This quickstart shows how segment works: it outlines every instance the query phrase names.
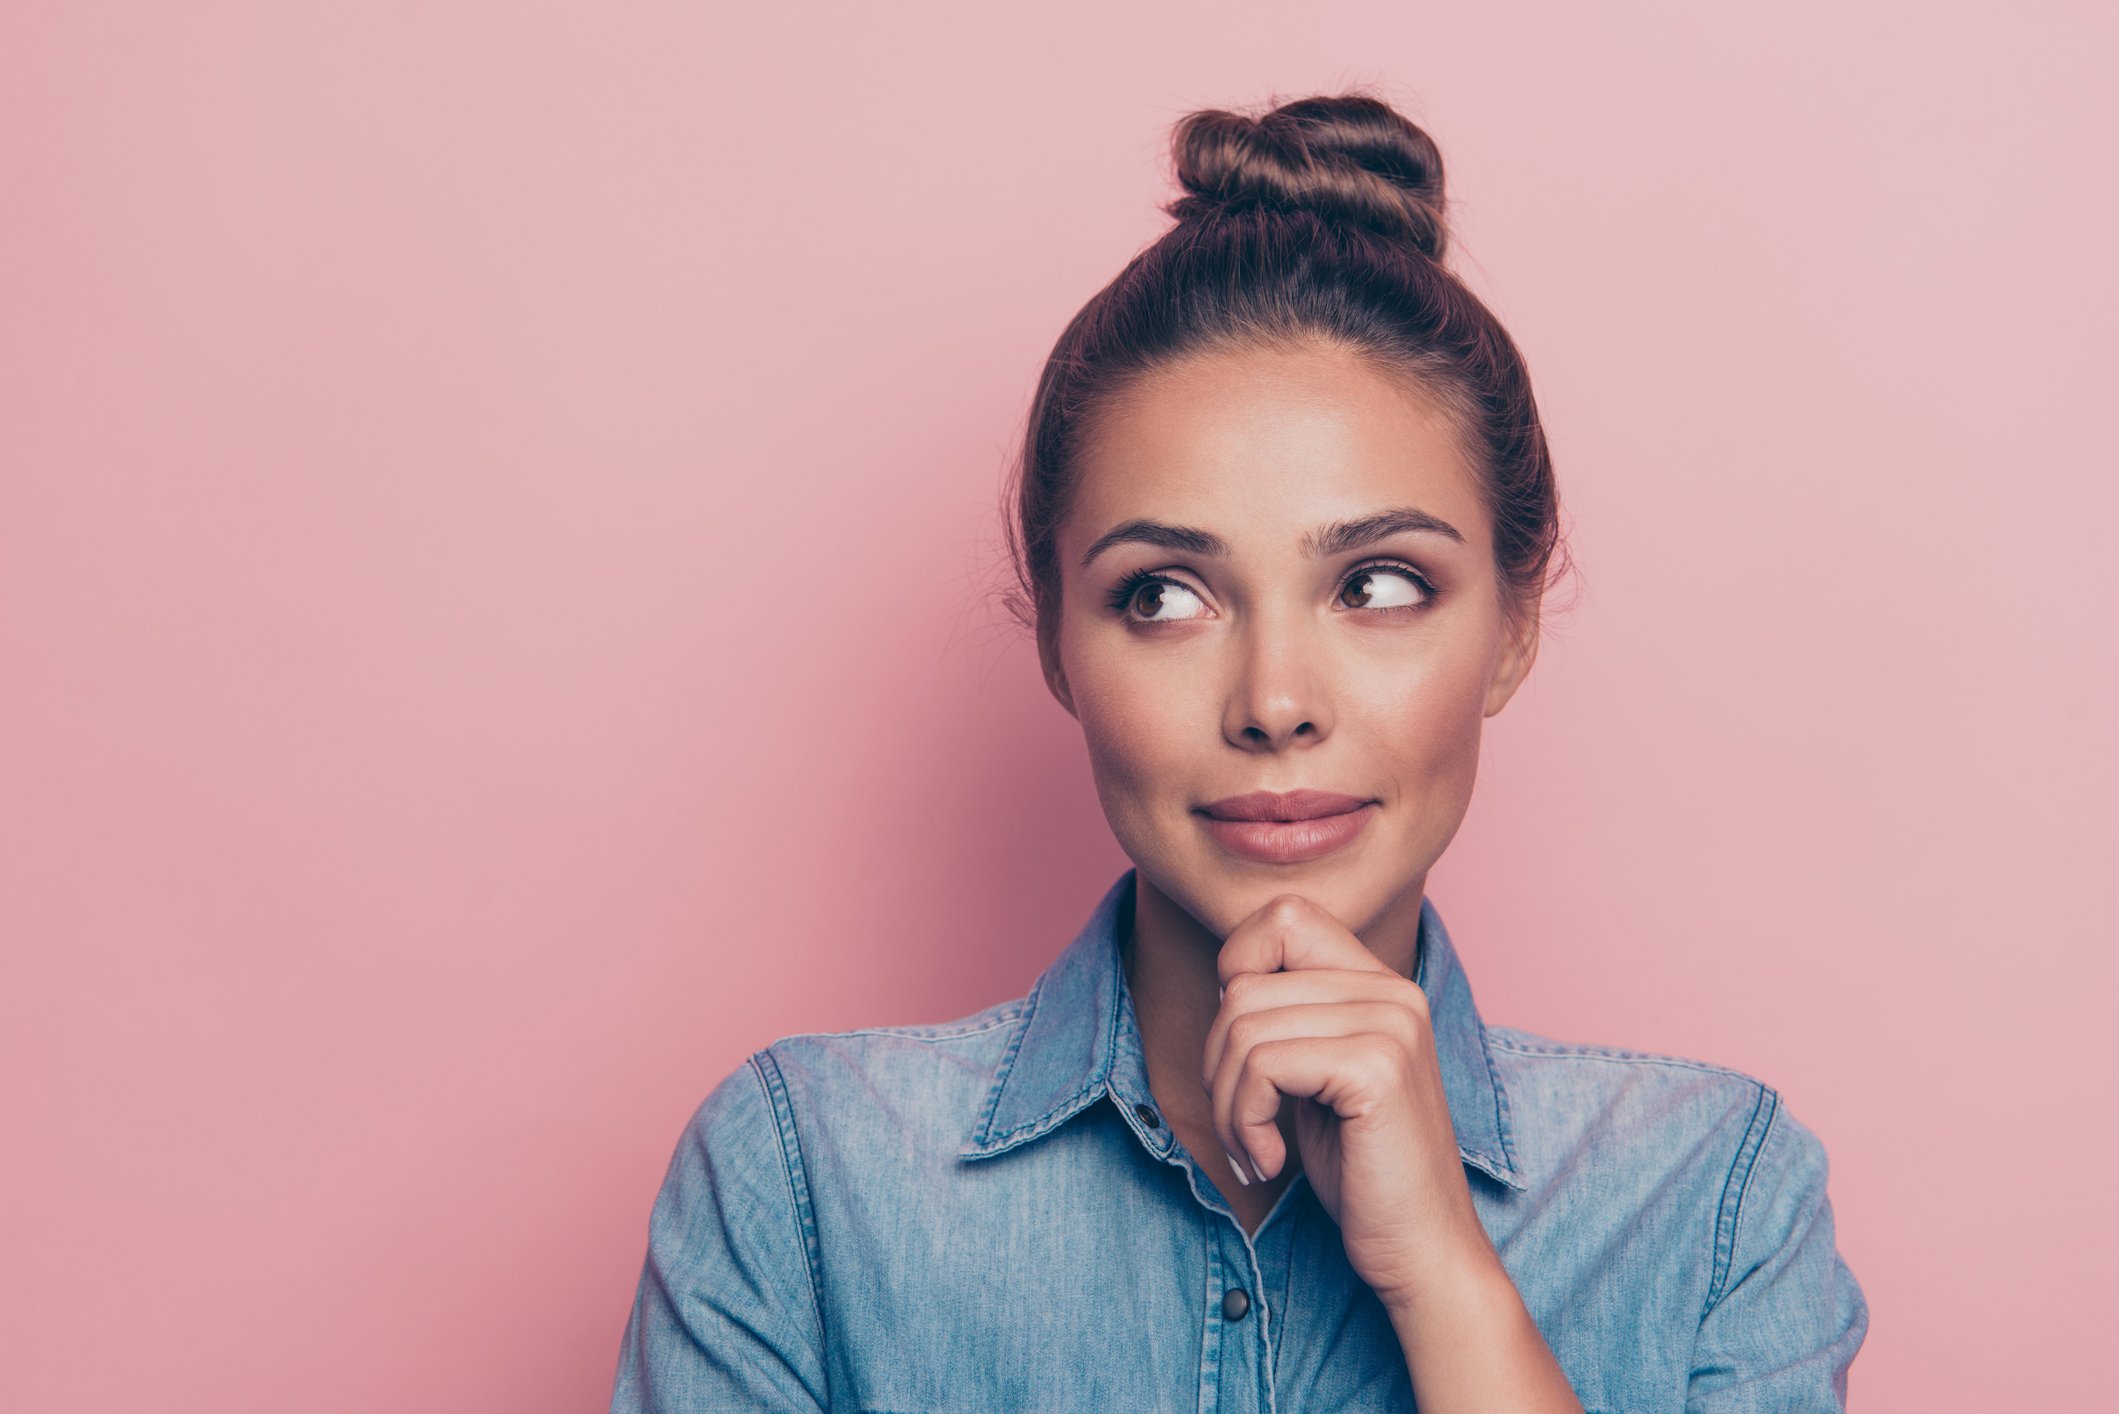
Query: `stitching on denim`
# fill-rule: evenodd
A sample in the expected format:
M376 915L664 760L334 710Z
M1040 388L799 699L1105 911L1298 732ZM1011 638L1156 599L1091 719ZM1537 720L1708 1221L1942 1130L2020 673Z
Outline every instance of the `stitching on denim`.
M1785 1109L1777 1092L1768 1087L1763 1087L1770 1111L1751 1161L1747 1167L1743 1190L1739 1195L1732 1225L1730 1248L1732 1257L1741 1244L1743 1223L1754 1207L1748 1200L1754 1182L1760 1170L1760 1160L1764 1154L1766 1147L1783 1128L1779 1123Z
M1103 1065L1066 1099L1044 1114L1035 1116L1000 1134L989 1136L989 1145L1001 1146L1037 1137L1054 1128L1092 1101L1098 1089L1107 1084L1115 1056L1120 1015L1117 992L1111 991L1112 1001L1107 1010ZM1028 1028L1026 1024L1011 1044L1003 1066L1010 1071ZM996 1086L985 1116L985 1125L990 1125L1006 1080L1005 1074ZM1112 975L1107 979L1114 988L1120 982L1115 973L1120 964L1117 950L1109 951L1107 966ZM1029 1000L1034 1002L1043 988L1046 976L1041 976Z
M875 1026L834 1031L790 1032L778 1039L832 1039L862 1036L886 1036L920 1040L947 1041L982 1035L1006 1027L1021 1017L1025 999L1017 999L1012 1002L997 1004L1011 1009L982 1024L942 1023L926 1025ZM987 1015L989 1008L975 1015Z
M1272 1359L1271 1374L1277 1391L1279 1372L1279 1357L1286 1344L1287 1317L1293 1306L1294 1274L1307 1210L1299 1205L1290 1212L1289 1231L1282 1240L1286 1243L1287 1253L1282 1265L1282 1282L1277 1309L1281 1318L1272 1325Z
M1064 1122L1091 1100L1095 1090L1091 1087L1079 1090L1048 1113L1034 1118L992 1137L991 1144L1005 1146L1016 1141L1038 1137Z
M1725 1293L1723 1285L1731 1269L1743 1212L1758 1154L1780 1111L1778 1093L1771 1087L1759 1083L1754 1109L1727 1176L1718 1209L1710 1282L1700 1318L1704 1320Z
M1685 1057L1582 1044L1536 1045L1495 1035L1490 1042L1496 1048L1522 1055L1657 1064L1697 1070L1729 1076L1754 1084L1760 1083L1756 1077L1730 1067Z
M1104 1063L1099 1072L1088 1077L1076 1091L1045 1114L1033 1117L1005 1132L991 1137L991 1143L1002 1144L1038 1137L1056 1127L1093 1100L1099 1089L1107 1085L1115 1055L1120 1014L1114 992L1113 1003L1108 1009L1107 1028L1103 1050ZM1110 965L1115 970L1118 964L1115 950ZM1011 1064L1015 1053L1013 1046L1009 1057Z
M1214 1314L1225 1297L1226 1282L1216 1283L1222 1266L1218 1232L1211 1213L1202 1208L1197 1215L1206 1233L1201 1251L1203 1294L1203 1306L1209 1317L1201 1324L1201 1367L1196 1408L1197 1414L1205 1414L1215 1408L1220 1384L1220 1368L1227 1323Z
M828 1347L821 1290L821 1246L806 1180L806 1170L801 1157L800 1137L782 1075L769 1047L753 1054L750 1061L773 1110L783 1161L804 1242L807 1269L820 1338L819 1357L824 1366L828 1400L829 1362L823 1354Z
M1103 1060L1100 1074L1090 1076L1076 1097L1077 1101L1101 1086L1108 1086L1110 1074L1116 1063L1120 1022L1126 998L1126 985L1122 970L1122 959L1119 949L1112 947L1106 951L1106 990L1110 999L1107 1007L1105 1043L1102 1050Z
M1020 1050L1035 1014L1037 1005L1045 986L1045 976L1041 975L1029 994L1023 1000L1021 1009L1011 1018L1017 1025L996 1071L996 1078L989 1094L979 1127L982 1132L990 1130ZM993 1141L989 1133L988 1144Z
M1503 1157L1511 1175L1519 1175L1519 1166L1512 1142L1512 1126L1507 1091L1494 1067L1490 1047L1490 1035L1482 1017L1478 1018L1478 1023L1481 1055L1495 1099L1497 1131Z
M1099 1087L1107 1087L1114 1062L1119 1002L1114 992L1108 1013L1103 1063L1074 1093L1048 1110L1000 1134L989 1134L981 1151L990 1154L1048 1131L1093 1101ZM1028 1017L1012 1039L1001 1062L978 1130L990 1132L1002 1096L1053 969L1046 969L1022 1004L1021 1013ZM1105 950L1113 986L1123 986L1123 979L1116 975L1123 961L1116 947Z

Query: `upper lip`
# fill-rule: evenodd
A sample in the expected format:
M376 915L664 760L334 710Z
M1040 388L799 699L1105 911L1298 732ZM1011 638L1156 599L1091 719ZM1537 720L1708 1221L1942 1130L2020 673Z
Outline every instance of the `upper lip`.
M1219 800L1198 808L1207 815L1226 820L1290 822L1348 813L1370 803L1369 799L1320 790L1303 789L1285 793L1256 791Z

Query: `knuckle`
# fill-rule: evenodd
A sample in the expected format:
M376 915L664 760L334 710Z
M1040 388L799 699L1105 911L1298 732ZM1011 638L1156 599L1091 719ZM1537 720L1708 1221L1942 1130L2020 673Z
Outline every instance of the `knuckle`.
M1381 1033L1364 1033L1361 1039L1361 1053L1365 1061L1378 1075L1387 1075L1404 1066L1406 1053L1398 1039L1390 1035Z
M1275 897L1267 906L1267 918L1276 925L1287 926L1297 923L1305 916L1307 901L1299 894L1285 893Z

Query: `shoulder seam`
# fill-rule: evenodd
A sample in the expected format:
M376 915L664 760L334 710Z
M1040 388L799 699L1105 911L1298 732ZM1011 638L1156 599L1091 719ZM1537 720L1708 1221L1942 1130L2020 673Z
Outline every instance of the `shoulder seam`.
M1703 1321L1722 1297L1733 1261L1751 1181L1757 1167L1757 1159L1782 1110L1777 1090L1757 1081L1759 1089L1752 1117L1740 1142L1718 1208L1712 1270L1706 1299L1701 1313Z
M1757 1077L1730 1067L1685 1057L1582 1044L1559 1044L1544 1046L1513 1040L1497 1034L1490 1027L1489 1034L1493 1048L1521 1055L1645 1064L1656 1064L1696 1070L1732 1077L1754 1085L1762 1084Z
M1028 999L1024 997L998 1004L1004 1011L986 1008L972 1016L989 1018L975 1025L969 1024L970 1018L961 1023L919 1024L862 1027L835 1031L818 1031L787 1033L775 1041L806 1039L832 1039L860 1036L887 1036L924 1041L948 1041L986 1034L1012 1024L1019 1019Z
M784 1169L804 1245L805 1261L819 1336L819 1356L829 1380L828 1339L821 1290L821 1251L816 1221L801 1155L800 1141L785 1083L769 1047L753 1053L748 1062L765 1093L774 1115L776 1134L780 1143Z

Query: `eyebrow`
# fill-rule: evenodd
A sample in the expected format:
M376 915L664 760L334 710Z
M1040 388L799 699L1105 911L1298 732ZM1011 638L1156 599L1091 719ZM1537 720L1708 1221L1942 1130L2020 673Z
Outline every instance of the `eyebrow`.
M1314 559L1346 553L1393 534L1408 532L1438 533L1462 545L1464 536L1446 521L1413 507L1398 507L1346 521L1327 524L1303 536L1301 547ZM1222 538L1205 530L1137 518L1123 522L1097 539L1083 555L1080 563L1085 568L1102 552L1118 544L1138 542L1209 557L1224 557L1228 546Z

